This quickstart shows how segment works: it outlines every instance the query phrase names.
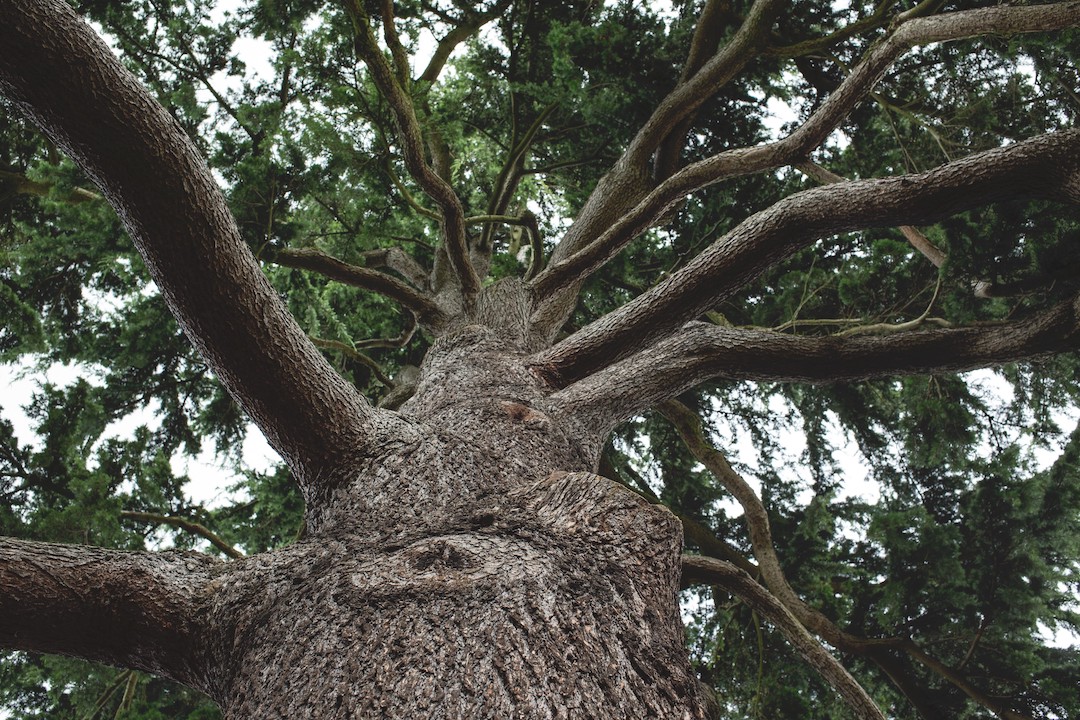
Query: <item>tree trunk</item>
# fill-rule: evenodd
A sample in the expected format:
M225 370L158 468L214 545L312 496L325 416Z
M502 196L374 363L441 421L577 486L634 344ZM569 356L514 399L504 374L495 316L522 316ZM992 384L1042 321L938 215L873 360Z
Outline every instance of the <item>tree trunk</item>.
M311 538L276 554L244 561L224 584L219 609L223 622L212 654L223 661L214 691L227 717L406 718L566 717L581 718L701 717L694 678L687 665L676 601L679 531L673 516L597 475L553 475L435 535L420 534L402 542L375 542L359 535Z
M595 461L595 443L581 444L545 411L540 385L525 369L520 356L505 350L490 330L471 326L437 342L428 357L416 395L397 413L381 413L379 452L357 460L355 483L335 488L323 507L309 507L307 536L293 547L240 561L216 585L206 662L213 676L209 689L229 717L530 718L704 718L696 683L687 661L677 603L681 528L674 516L607 479L585 472Z

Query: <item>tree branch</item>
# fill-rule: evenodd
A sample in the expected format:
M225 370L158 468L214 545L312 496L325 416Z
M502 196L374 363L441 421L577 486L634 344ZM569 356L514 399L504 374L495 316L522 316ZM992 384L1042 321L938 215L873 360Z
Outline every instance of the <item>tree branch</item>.
M601 433L615 424L711 378L739 379L766 382L838 382L889 376L963 371L1080 349L1080 296L1022 320L995 325L909 331L877 335L807 337L761 330L739 329L692 322L678 334L553 394L552 401L564 412L583 413L583 421Z
M691 42L691 46L679 80L679 85L687 83L717 51L723 32L734 19L730 4L723 0L708 0L702 8ZM662 181L678 169L687 134L691 128L697 114L695 110L679 120L657 148L653 160L653 180Z
M31 180L21 173L0 170L0 187L6 185L11 188L14 193L39 197L48 197L55 187L54 183ZM86 189L74 187L63 198L66 202L74 204L93 201L99 201L103 199L101 195Z
M424 325L436 331L444 326L448 319L446 315L433 299L389 275L366 268L348 264L314 248L282 249L267 248L262 254L268 261L288 267L313 271L344 284L377 292L395 301L416 314Z
M117 551L91 547L23 541L0 536L0 646L11 649L71 655L90 660L141 669L178 680L206 692L203 651L208 586L223 564L199 553L149 553Z
M725 178L759 172L800 161L825 140L903 52L916 45L953 40L991 33L1010 34L1054 30L1080 25L1080 1L1046 5L986 8L908 20L896 26L890 35L875 45L813 115L787 138L773 143L727 151L687 166L660 184L589 243L570 256L564 250L557 253L552 264L534 281L534 292L540 301L539 316L546 315L544 305L559 297L561 289L575 285L620 252L632 239L650 227L691 193Z
M420 82L433 83L437 80L454 49L463 42L473 36L486 24L500 15L511 4L512 0L500 0L488 10L481 13L471 13L459 24L455 26L438 44L427 66L418 79Z
M580 284L588 273L571 268L569 272L558 271L552 276L551 268L560 268L566 259L595 244L598 237L607 237L610 227L617 224L647 196L654 183L647 166L651 157L680 124L752 60L763 43L775 7L784 0L755 0L743 24L728 43L716 53L684 83L678 84L658 106L612 168L595 187L572 225L554 249L549 269L538 276L535 296L538 305L532 319L534 334L553 336L573 311ZM661 155L670 156L673 149L669 148Z
M339 341L314 337L311 337L312 342L319 348L338 351L370 369L380 383L389 390L393 390L395 386L393 380L389 378L375 360L351 346Z
M861 686L833 656L814 638L791 612L779 600L742 570L725 561L697 556L683 555L682 563L684 577L693 582L718 585L741 599L753 610L772 622L806 661L844 700L857 718L885 720L885 716Z
M692 114L759 54L765 43L768 28L784 0L754 0L741 26L727 43L684 82L680 82L661 102L632 141L623 157L629 166L642 167L681 120ZM696 61L692 52L690 62Z
M945 253L938 248L918 229L908 225L902 225L898 228L911 245L927 258L935 267L941 268L946 259ZM832 184L849 180L809 160L794 164L796 169L822 184Z
M1065 131L977 154L919 175L843 183L815 188L792 195L747 219L697 256L690 263L632 301L532 358L532 364L552 385L562 387L677 331L684 323L700 315L768 268L819 238L862 228L930 223L972 207L1006 199L1033 197L1080 202L1080 131Z
M63 0L17 0L0 6L0 89L92 177L118 212L178 322L217 375L292 468L302 488L311 482L310 469L321 468L320 481L330 483L342 457L350 456L364 440L371 409L354 388L337 375L291 317L245 245L210 172L185 132L119 63L106 46Z
M464 228L464 213L460 200L447 181L432 169L425 159L423 137L410 96L383 55L371 28L370 19L361 0L348 0L347 7L353 22L355 47L358 56L365 62L377 87L392 109L406 167L411 175L440 208L445 243L448 257L460 284L462 293L467 299L474 297L479 290L480 280L470 262Z
M882 651L888 648L900 649L951 683L975 701L1007 720L1028 720L1006 708L970 684L958 668L952 669L931 657L909 640L891 638L878 641L866 639L841 630L825 615L802 600L791 587L780 565L771 536L767 512L757 495L745 480L733 470L722 453L715 449L705 437L700 418L681 403L667 400L661 407L664 416L670 421L693 456L706 467L737 500L743 508L753 551L759 563L758 568L773 598L789 610L801 628L808 628L839 649L865 656L877 663L907 696L911 695L908 679L891 656Z
M139 521L157 524L167 524L182 529L205 539L227 556L233 559L239 559L245 555L202 524L180 517L150 513L124 510L120 512L121 517Z

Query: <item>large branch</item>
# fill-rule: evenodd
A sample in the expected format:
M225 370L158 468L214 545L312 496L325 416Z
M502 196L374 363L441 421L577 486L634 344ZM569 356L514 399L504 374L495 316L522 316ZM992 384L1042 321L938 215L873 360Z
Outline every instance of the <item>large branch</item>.
M553 394L552 399L564 412L576 413L591 427L602 433L615 424L709 379L718 378L773 382L801 382L822 383L901 375L965 371L1080 349L1080 296L1020 321L993 325L898 332L881 335L863 335L806 337L763 330L740 329L693 322L676 335Z
M532 358L533 366L554 386L564 386L628 356L673 333L771 267L817 239L862 228L931 223L972 207L1014 198L1042 198L1075 202L1080 200L1080 131L1066 131L987 151L917 175L852 182L814 188L793 195L752 216L711 245L686 266L630 302Z
M991 33L1011 34L1055 30L1080 25L1080 1L1056 4L1018 7L997 7L951 13L927 18L914 18L898 24L890 35L875 45L813 115L789 136L779 141L754 147L730 150L690 165L677 172L646 195L630 210L622 214L592 240L570 255L563 251L553 257L554 262L533 282L535 295L542 300L538 315L546 316L544 305L559 297L563 288L574 287L617 254L635 237L650 227L691 193L727 178L759 172L799 162L822 143L843 121L902 53L916 45L953 40Z
M202 671L209 584L225 564L198 553L167 552L161 553L128 552L81 546L31 542L0 537L0 648L63 654L160 674L208 692Z
M325 470L362 441L370 408L354 388L334 372L289 314L244 243L223 198L202 158L182 129L119 62L104 44L63 0L11 0L0 4L0 90L82 166L117 210L173 314L218 377L292 467L303 485L313 468L322 468L322 479L330 480Z

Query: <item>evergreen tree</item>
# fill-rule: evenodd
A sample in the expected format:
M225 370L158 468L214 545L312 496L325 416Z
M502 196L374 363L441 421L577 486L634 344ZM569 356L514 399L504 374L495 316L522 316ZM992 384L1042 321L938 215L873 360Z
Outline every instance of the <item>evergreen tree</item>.
M37 441L20 441L10 417L0 424L0 715L12 718L423 717L1080 718L1080 393L1077 348L1080 343L1080 94L1080 2L1002 5L979 2L582 1L246 0L0 0L0 360L40 380L26 411ZM237 474L224 502L192 502L182 461L211 448ZM244 466L241 445L260 430L283 459L270 470ZM48 369L74 367L79 380L48 383Z

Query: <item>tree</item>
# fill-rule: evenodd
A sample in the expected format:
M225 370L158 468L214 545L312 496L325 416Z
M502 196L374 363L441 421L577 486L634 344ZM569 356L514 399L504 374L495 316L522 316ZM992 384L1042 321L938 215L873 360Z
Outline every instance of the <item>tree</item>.
M5 424L0 619L4 686L11 712L212 717L197 695L131 671L146 671L206 694L226 717L985 717L1066 717L1080 712L1077 653L1048 644L1039 628L1080 628L1076 599L1080 537L1080 429L1064 435L1056 426L1075 405L1080 293L1073 244L1080 233L1080 135L1074 122L1079 5L881 4L676 2L664 12L629 2L257 2L226 15L204 2L9 0L0 4L4 241L4 358L90 364L97 379L42 388L30 409L43 443L21 447ZM242 499L212 511L190 507L169 458L213 440L224 453L237 446L250 419L285 461L278 471L248 474ZM856 446L880 497L853 500L838 477L838 435ZM233 48L240 36L263 39L273 72L252 77ZM161 419L126 438L108 437L108 423L150 403ZM1014 396L996 406L961 371L992 367ZM730 456L739 431L754 443L760 494ZM701 588L687 647L677 599L680 583ZM796 116L770 140L767 98L789 102ZM178 527L177 550L145 549L157 525ZM784 467L793 430L805 445L796 474ZM1042 468L1030 450L1061 441L1060 457ZM423 37L435 37L427 65L411 65ZM40 654L57 653L124 668L118 672Z

